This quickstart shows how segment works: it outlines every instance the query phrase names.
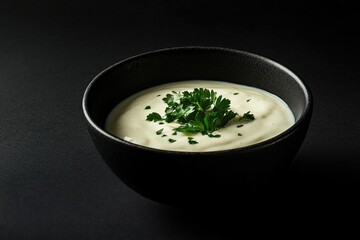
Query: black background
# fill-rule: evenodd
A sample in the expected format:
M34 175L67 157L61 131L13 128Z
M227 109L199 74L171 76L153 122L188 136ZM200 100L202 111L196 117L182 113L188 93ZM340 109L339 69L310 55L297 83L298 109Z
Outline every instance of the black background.
M311 3L299 2L294 3L225 1L212 2L160 0L154 1L24 1L0 2L0 239L217 239L226 235L239 238L250 232L254 236L263 233L279 235L290 227L295 235L317 226L324 221L338 223L348 219L344 214L355 215L360 181L360 141L358 100L359 94L360 63L358 59L360 18L355 6L321 1ZM314 96L314 111L311 125L305 142L284 176L284 185L279 192L268 194L254 204L240 204L235 208L219 205L208 208L205 212L178 210L148 200L131 191L109 170L95 150L87 131L81 107L82 95L87 85L96 74L116 62L133 55L161 48L186 45L215 46L233 48L258 54L283 64L308 83Z

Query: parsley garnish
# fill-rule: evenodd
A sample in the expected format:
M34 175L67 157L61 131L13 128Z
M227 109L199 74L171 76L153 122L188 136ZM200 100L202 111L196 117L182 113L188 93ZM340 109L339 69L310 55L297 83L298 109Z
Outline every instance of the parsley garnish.
M164 121L168 123L172 122L176 122L180 124L180 126L174 129L173 135L176 135L176 132L195 133L200 133L216 139L222 136L219 134L212 134L213 132L218 130L223 127L238 114L234 112L230 109L230 100L221 96L223 95L218 96L215 91L202 88L196 88L192 91L186 91L180 92L172 91L165 96L162 100L167 104L164 117L154 111L147 116L146 120L155 122L160 121L159 125ZM239 120L253 120L256 118L249 111L240 116ZM191 137L188 137L189 143L193 145L199 143ZM160 135L162 131L158 130L157 134ZM240 127L243 125L239 125L236 127ZM238 93L234 93L236 96Z
M151 105L150 107L149 105L145 107L145 110L151 109Z
M196 88L191 92L187 91L179 92L172 91L172 94L168 94L162 99L167 105L164 120L167 122L177 121L181 125L174 130L181 132L195 133L199 132L208 135L224 126L237 115L230 108L230 100L217 95L217 93L211 90L200 88Z
M177 142L176 141L176 140L170 138L170 139L167 140L171 143Z

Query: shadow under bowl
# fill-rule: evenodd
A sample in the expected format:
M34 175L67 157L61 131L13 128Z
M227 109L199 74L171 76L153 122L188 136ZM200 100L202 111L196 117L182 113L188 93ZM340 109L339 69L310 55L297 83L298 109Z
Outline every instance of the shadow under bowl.
M267 182L279 173L283 167L288 165L297 153L307 133L312 113L312 100L311 93L307 85L288 69L281 65L266 58L246 52L230 49L214 47L179 47L158 50L138 55L119 62L111 66L99 74L91 81L84 94L83 101L83 109L91 137L96 148L111 170L130 188L145 197L161 203L180 206L216 199L229 199L235 196L246 198L247 194ZM118 138L108 133L104 128L106 118L110 112L118 103L137 92L158 85L183 80L207 80L224 81L251 86L263 89L278 96L286 102L295 116L295 123L292 127L280 134L268 140L249 146L228 150L208 152L184 152L160 150L137 145Z

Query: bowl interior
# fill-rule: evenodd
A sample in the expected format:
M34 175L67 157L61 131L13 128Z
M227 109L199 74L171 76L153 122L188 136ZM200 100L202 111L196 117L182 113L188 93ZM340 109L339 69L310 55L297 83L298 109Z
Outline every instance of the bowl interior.
M161 84L185 80L209 80L224 81L256 87L263 89L280 97L287 103L294 114L296 122L298 121L306 110L309 104L309 93L305 85L291 72L284 67L268 59L252 54L240 51L218 48L206 48L187 47L156 51L136 56L120 62L108 68L98 75L89 86L85 94L85 107L88 114L92 120L100 129L104 129L105 121L110 111L121 101L133 94L141 90Z

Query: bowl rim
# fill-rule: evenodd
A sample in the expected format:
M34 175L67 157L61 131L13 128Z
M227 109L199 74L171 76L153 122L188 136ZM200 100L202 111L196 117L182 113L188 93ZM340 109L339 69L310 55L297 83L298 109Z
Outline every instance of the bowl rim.
M224 47L204 46L182 46L180 47L175 47L163 48L149 51L128 57L109 66L96 75L89 83L84 92L82 100L82 105L83 113L88 124L101 135L111 140L128 146L132 148L162 153L189 155L209 155L223 153L229 153L241 151L242 152L255 151L262 148L270 146L286 138L299 129L306 119L307 116L312 113L313 103L313 99L311 91L306 82L302 80L294 73L286 67L266 57L246 51ZM246 146L235 148L220 150L198 152L168 150L153 148L133 143L117 137L107 132L104 128L97 125L91 117L88 111L88 96L95 82L99 80L104 74L117 66L143 57L171 51L180 51L182 50L213 50L244 55L261 60L283 71L296 81L303 91L305 98L305 109L297 121L291 127L277 135L266 140Z

